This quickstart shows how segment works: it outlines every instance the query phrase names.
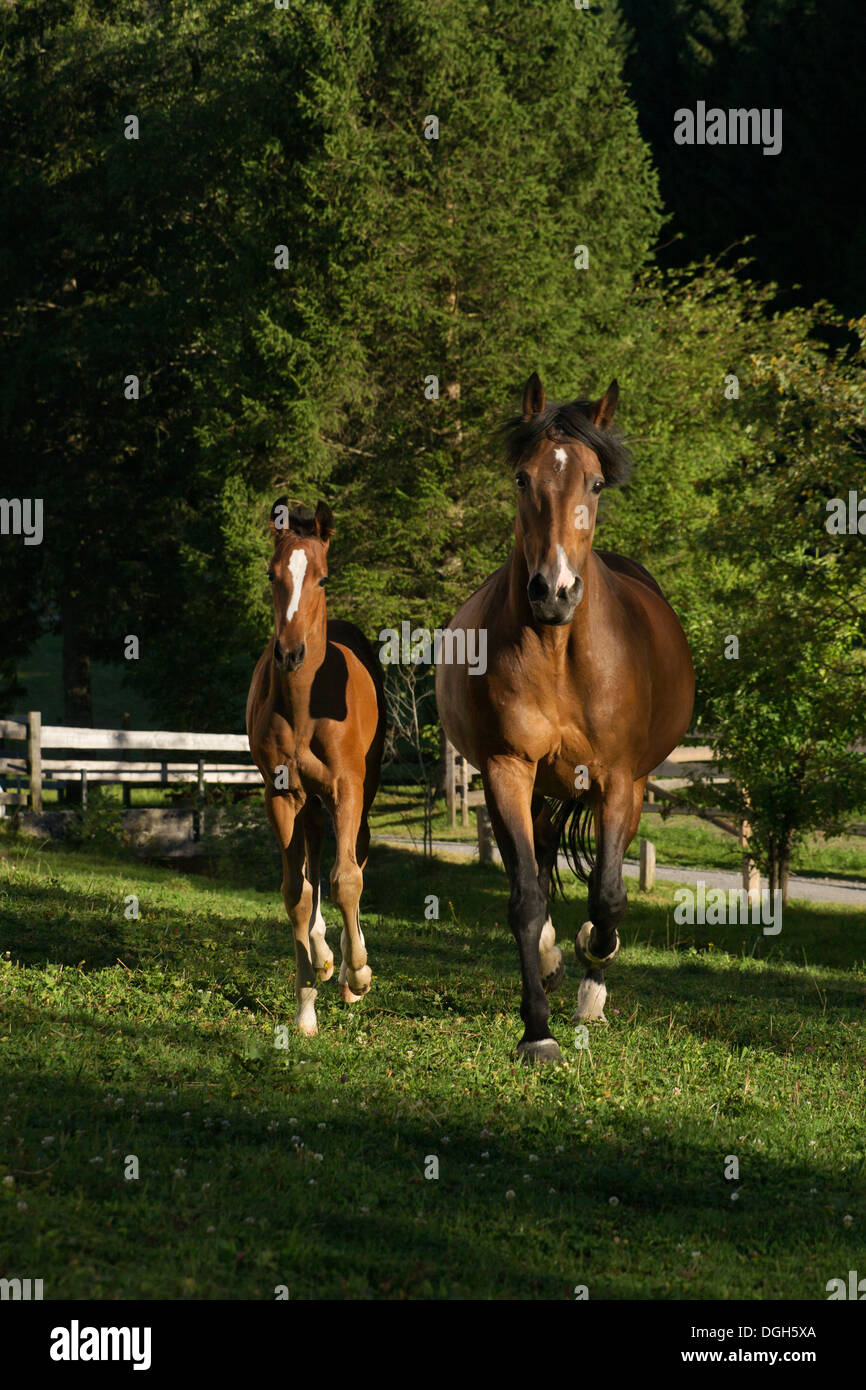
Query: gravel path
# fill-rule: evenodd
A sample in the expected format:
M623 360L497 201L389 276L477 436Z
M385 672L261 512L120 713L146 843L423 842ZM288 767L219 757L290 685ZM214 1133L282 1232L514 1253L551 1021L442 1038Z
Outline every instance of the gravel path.
M828 902L866 908L866 881L791 876L789 880L789 898L820 902ZM740 873L656 864L656 879L684 884L696 884L702 880L708 888L740 888L742 884ZM477 859L478 851L475 842L434 839L433 848L435 853L445 852L462 858ZM402 848L409 848L420 852L420 841L398 836L373 835L372 842ZM625 860L623 872L626 877L637 878L639 873L638 860ZM498 850L494 849L495 862L502 863ZM560 856L560 868L568 868L564 857Z

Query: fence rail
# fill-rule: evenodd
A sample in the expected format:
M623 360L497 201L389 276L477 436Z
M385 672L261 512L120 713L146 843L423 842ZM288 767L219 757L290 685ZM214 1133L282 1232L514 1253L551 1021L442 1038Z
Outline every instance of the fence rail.
M0 740L26 743L26 753L20 758L0 750L0 783L13 778L27 783L28 791L0 789L0 815L4 814L6 805L28 806L34 813L41 813L44 787L80 783L84 805L89 784L121 784L124 789L124 802L127 806L130 787L156 787L196 782L200 800L206 783L236 786L262 786L262 777L250 759L247 735L119 729L97 729L58 725L43 725L39 711L31 711L25 719L0 719ZM244 754L244 762L208 761L201 757L194 761L164 758L154 760L129 758L134 753L177 753ZM63 751L103 751L115 757L93 758L44 757L45 749Z

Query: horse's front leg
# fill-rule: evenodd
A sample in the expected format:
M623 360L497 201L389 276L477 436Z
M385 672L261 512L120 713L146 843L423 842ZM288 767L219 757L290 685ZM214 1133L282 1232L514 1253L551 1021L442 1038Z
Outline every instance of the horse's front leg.
M646 778L635 782L627 774L611 779L604 790L596 816L596 857L589 881L589 920L583 923L575 939L575 951L579 962L586 967L586 974L579 988L577 1006L573 1021L605 1021L604 1009L607 993L604 970L612 964L619 951L620 943L617 929L627 910L627 897L622 875L622 864L627 849L639 825Z
M359 773L342 775L335 789L332 813L337 844L335 863L330 876L331 896L341 911L344 926L341 935L342 960L339 975L340 998L345 1003L355 1003L369 991L372 975L368 962L366 944L360 922L359 906L363 887L363 871L358 859L359 839L366 857L366 844L361 833L362 821L366 826L363 802L363 774Z
M534 850L538 872L538 883L545 900L549 903L552 874L559 850L559 836L547 804L542 796L535 795L531 804L533 824ZM556 936L549 908L540 938L539 961L543 987L546 993L551 993L559 987L565 975L565 963L560 949L556 944Z
M282 897L293 931L296 966L296 1026L304 1035L313 1036L318 1032L315 1005L317 996L315 968L313 964L310 937L314 890L305 873L304 805L292 796L266 796L266 811L281 849L283 866Z
M509 923L518 947L522 978L521 1016L524 1024L524 1033L517 1049L518 1056L527 1062L561 1061L560 1050L548 1027L549 1007L542 981L539 956L542 933L547 917L547 899L539 884L537 863L535 858L531 806L535 767L511 758L490 761L483 771L485 797L495 835L510 882Z

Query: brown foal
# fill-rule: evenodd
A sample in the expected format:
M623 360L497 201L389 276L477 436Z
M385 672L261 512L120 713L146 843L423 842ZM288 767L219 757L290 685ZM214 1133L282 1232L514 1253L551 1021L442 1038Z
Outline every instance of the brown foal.
M330 979L334 965L320 904L320 858L325 828L324 809L330 813L336 836L336 860L330 876L331 894L342 915L340 990L342 1001L352 1003L369 991L371 975L358 911L370 838L367 817L378 786L385 727L385 708L381 670L375 654L359 630L349 623L327 620L324 588L327 578L327 556L334 525L330 508L320 501L314 513L280 499L270 512L274 549L268 572L273 595L275 632L254 670L247 702L246 723L252 757L264 778L266 811L283 855L282 895L294 936L296 965L297 1027L308 1036L316 1033L316 982Z
M639 825L647 775L677 745L689 726L694 699L694 672L686 638L675 613L646 569L623 556L592 550L599 493L628 479L631 464L624 447L608 429L619 394L615 380L600 399L547 407L541 382L535 373L525 387L523 414L507 424L505 435L518 493L514 548L505 564L464 603L449 625L455 629L487 629L487 671L480 676L464 665L440 665L435 676L439 714L449 740L480 770L492 824L510 882L509 922L521 957L523 1035L517 1054L530 1061L560 1060L559 1047L549 1032L547 992L560 984L564 969L546 904L561 842L570 843L578 870L588 883L588 918L575 937L576 956L585 970L574 1019L604 1021L605 971L619 951L618 926L628 906L622 876L623 856ZM595 860L589 856L586 836L591 816L595 837ZM579 863L578 841L589 863Z

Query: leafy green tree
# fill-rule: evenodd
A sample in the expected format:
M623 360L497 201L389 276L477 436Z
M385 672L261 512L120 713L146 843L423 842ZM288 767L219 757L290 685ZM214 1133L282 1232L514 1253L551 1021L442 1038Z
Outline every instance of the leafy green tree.
M851 171L860 166L866 135L866 110L862 98L862 74L866 65L866 29L860 0L670 0L619 0L619 7L631 30L631 48L627 74L639 115L641 134L650 142L664 201L673 218L664 259L681 264L718 253L751 234L759 278L796 292L804 304L827 297L846 314L861 314L866 297L866 209ZM765 158L760 149L737 146L677 146L673 140L674 111L694 108L699 99L709 107L782 109L783 152Z
M752 357L746 414L758 448L719 480L713 552L723 561L715 572L707 623L695 637L704 692L702 720L731 784L709 787L707 795L750 823L752 851L774 887L786 893L791 851L811 830L837 834L866 804L866 510L857 512L857 499L863 499L866 386L863 373L866 319L848 326L859 336L859 350L830 358L815 340L803 340L785 352ZM845 531L837 531L834 518L844 509Z

